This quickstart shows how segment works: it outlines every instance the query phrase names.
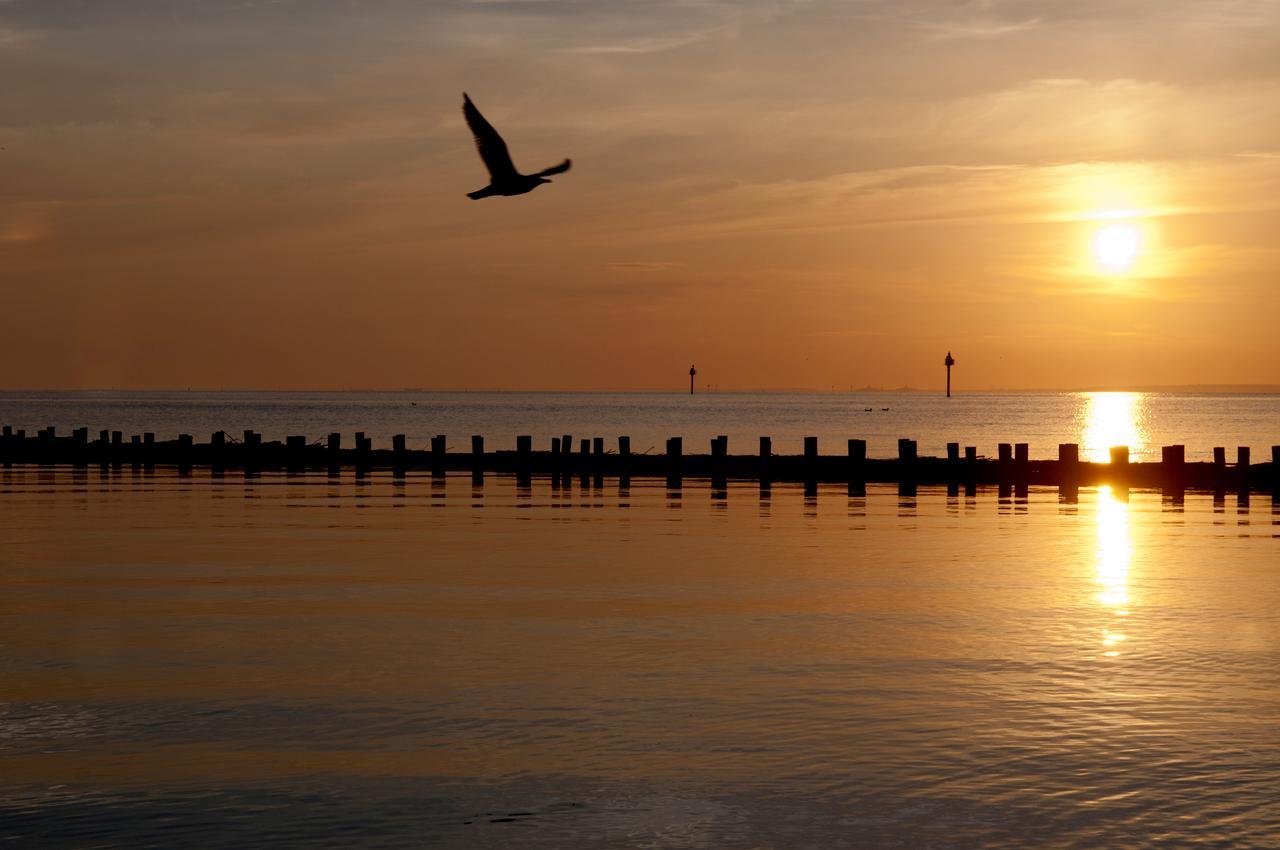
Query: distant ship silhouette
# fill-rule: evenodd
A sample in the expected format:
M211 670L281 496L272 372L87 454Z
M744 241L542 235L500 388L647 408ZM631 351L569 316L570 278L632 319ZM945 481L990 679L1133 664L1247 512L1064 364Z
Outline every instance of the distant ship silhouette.
M520 174L516 169L503 139L476 107L464 91L463 113L472 132L479 154L490 174L490 184L482 189L467 194L472 200L495 196L513 196L528 193L540 185L552 182L545 177L566 172L571 168L571 159L566 159L560 164L530 175Z

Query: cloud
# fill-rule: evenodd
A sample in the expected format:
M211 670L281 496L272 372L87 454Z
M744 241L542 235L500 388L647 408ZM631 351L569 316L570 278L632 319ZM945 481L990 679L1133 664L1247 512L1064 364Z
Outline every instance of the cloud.
M927 23L921 25L924 30L929 33L929 39L933 41L949 41L967 39L993 39L1025 32L1039 28L1042 23L1041 17L1010 23L990 22L961 22Z
M589 54L644 54L664 52L674 50L734 32L733 26L725 25L690 32L625 38L619 41L562 48L563 52Z

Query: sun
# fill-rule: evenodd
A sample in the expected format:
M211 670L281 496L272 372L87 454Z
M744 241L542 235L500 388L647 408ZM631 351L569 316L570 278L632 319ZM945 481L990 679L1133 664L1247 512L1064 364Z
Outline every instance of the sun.
M1094 235L1093 244L1094 255L1100 266L1111 272L1123 272L1128 270L1136 260L1141 247L1141 239L1139 231L1134 225L1123 223L1112 223L1099 228Z

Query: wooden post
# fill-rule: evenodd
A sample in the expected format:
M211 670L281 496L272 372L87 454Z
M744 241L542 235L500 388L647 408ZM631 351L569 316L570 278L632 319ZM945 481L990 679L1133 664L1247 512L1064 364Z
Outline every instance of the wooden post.
M581 438L579 442L579 472L585 478L589 473L592 467L591 452L591 441L587 438Z
M848 439L847 444L848 465L849 469L848 474L849 481L853 483L865 482L866 476L867 443L865 439Z
M1030 476L1029 461L1029 444L1025 443L1016 443L1014 446L1014 465L1015 483L1021 485L1026 485L1029 481Z
M631 469L631 441L630 436L618 436L618 468L619 482L620 486L628 486Z
M682 459L682 437L672 437L667 440L666 446L668 486L676 487L680 486Z
M899 482L908 484L915 483L917 476L917 441L901 437L898 441Z
M1274 445L1271 450L1271 489L1274 494L1280 493L1280 445Z
M847 450L848 464L847 475L848 493L849 497L860 496L865 496L866 470L866 439L851 439L847 439Z
M73 447L72 454L73 463L77 466L86 466L88 461L87 453L88 441L88 427L74 428L72 434Z
M1165 487L1175 491L1183 489L1185 480L1185 445L1172 445L1161 447L1161 472L1162 482Z
M571 474L573 466L572 459L572 436L567 434L562 436L561 441L561 448L560 467L563 475L568 476Z
M220 476L225 465L224 452L226 434L225 431L220 430L211 434L210 443L210 458L211 472Z
M179 474L184 476L190 475L192 467L193 439L192 435L188 434L179 434L177 438L178 460L178 466Z
M1079 467L1079 445L1071 443L1059 444L1058 451L1058 482L1060 486L1078 486L1080 472Z
M594 469L598 474L603 470L604 466L605 453L604 448L604 437L595 437L593 440L593 451Z
M726 483L727 445L728 435L719 435L711 440L711 476L713 483L713 487L723 488Z
M306 444L306 435L287 435L285 441L285 466L288 473L293 474L302 470L305 466L304 455Z
M367 465L368 459L365 455L365 432L361 431L354 432L354 446L356 453L356 461L357 467L363 467Z
M482 486L484 482L485 468L484 437L480 435L471 435L471 476L473 487Z
M145 469L151 470L154 466L154 458L155 436L154 432L145 432L143 435L143 451L142 451Z
M42 464L52 464L56 460L56 456L53 446L55 438L55 429L52 425L37 432L37 461Z
M1228 477L1227 473L1225 447L1214 447L1213 452L1213 472L1214 486L1215 490L1221 490L1225 489Z
M1000 484L1005 485L1011 482L1013 478L1013 467L1012 444L1006 443L998 443L998 480Z
M1128 446L1116 446L1109 449L1111 467L1110 476L1113 484L1120 486L1127 486L1129 482L1129 462L1130 452Z
M446 435L441 434L431 437L432 471L432 475L437 477L443 475L445 471L446 453Z
M770 436L760 436L759 441L759 480L763 485L767 486L771 479L770 464L772 453L772 441Z
M95 450L101 470L106 470L108 463L108 456L110 444L110 430L100 430L98 438L95 444Z
M1239 446L1237 449L1237 466L1236 473L1239 484L1240 491L1247 493L1250 489L1250 463L1251 449L1247 446Z
M805 436L804 441L804 458L803 462L804 494L809 497L816 496L817 488L819 458L818 451L818 438L814 436Z
M243 446L245 455L244 462L245 473L251 475L255 473L259 465L259 460L261 441L261 434L255 432L247 429L244 433L244 444Z
M340 473L341 465L341 436L340 432L331 432L327 434L326 443L326 471L329 476L336 476Z
M392 462L394 478L400 479L405 477L407 468L406 436L403 434L394 434L392 438L392 451L393 455Z
M355 432L354 436L355 462L355 471L357 478L363 478L368 470L370 461L371 443L371 439L366 437L364 432Z
M530 456L532 448L532 435L517 435L517 472L526 475L528 474L530 466Z
M553 475L558 479L562 466L561 437L553 437L551 441L551 459Z

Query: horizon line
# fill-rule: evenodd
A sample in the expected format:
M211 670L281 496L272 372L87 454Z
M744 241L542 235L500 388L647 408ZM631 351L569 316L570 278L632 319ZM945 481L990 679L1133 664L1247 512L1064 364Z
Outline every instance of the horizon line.
M684 389L660 388L565 389L561 388L448 387L410 387L392 388L360 387L330 388L300 387L251 388L241 387L148 387L144 388L112 387L49 388L18 387L0 389L3 394L28 393L331 393L441 394L446 393L469 394L666 394L689 395ZM1195 383L1191 384L1125 384L1104 386L1048 387L996 387L959 390L952 388L952 397L1012 393L1081 393L1104 392L1267 394L1280 393L1280 383ZM872 393L895 394L945 394L945 387L884 387L864 386L851 389L838 389L805 387L722 388L697 390L693 395L789 394L852 395Z

